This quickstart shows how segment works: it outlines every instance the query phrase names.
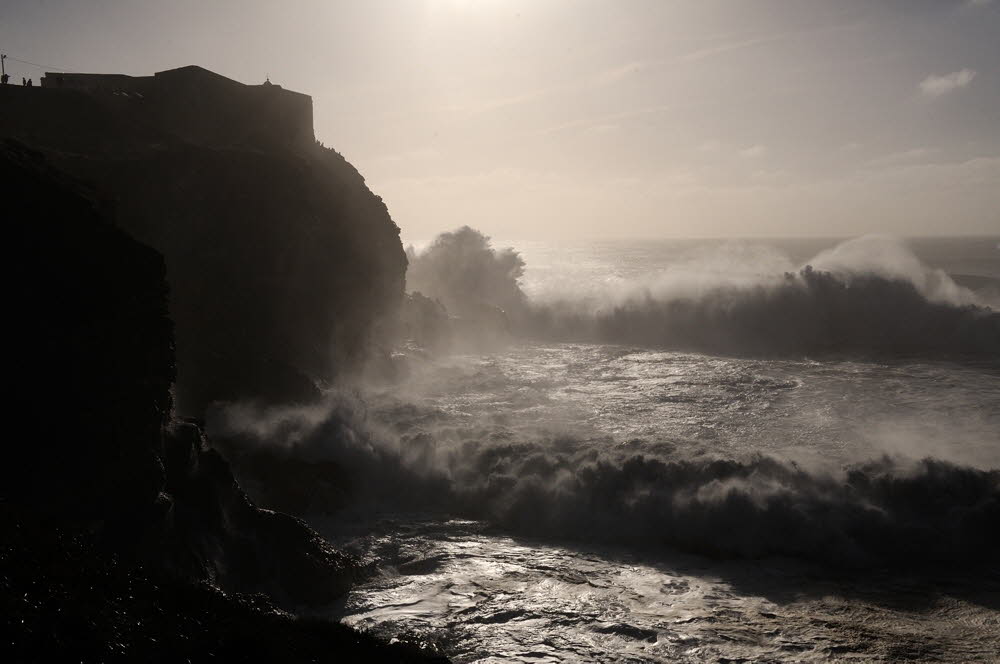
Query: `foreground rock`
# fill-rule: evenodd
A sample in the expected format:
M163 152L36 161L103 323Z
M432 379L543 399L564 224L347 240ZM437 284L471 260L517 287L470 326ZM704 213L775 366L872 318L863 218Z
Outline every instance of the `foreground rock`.
M298 618L280 610L264 595L226 594L209 584L193 584L157 574L132 562L110 555L87 534L23 522L0 504L0 526L5 534L0 547L0 609L4 638L0 651L4 662L100 662L117 661L172 662L445 662L445 658L432 656L419 642L398 642L391 645L347 627L317 619Z

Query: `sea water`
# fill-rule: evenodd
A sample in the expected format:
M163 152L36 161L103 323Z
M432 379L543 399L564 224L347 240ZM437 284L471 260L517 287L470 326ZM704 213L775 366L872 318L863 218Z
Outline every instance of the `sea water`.
M506 483L518 504L499 507L508 518L469 518L461 507L412 513L397 507L353 522L317 517L312 521L333 540L370 560L378 574L350 594L335 616L359 627L435 640L457 662L694 661L995 661L1000 649L1000 564L966 567L945 562L909 565L928 553L866 535L859 552L827 551L844 545L838 531L866 506L845 503L836 495L845 468L876 464L872 477L906 477L922 459L932 459L938 480L922 493L963 492L961 472L1000 469L1000 358L740 357L611 344L536 342L524 340L490 353L425 359L403 384L366 395L373 419L399 435L403 449L421 449L410 465L436 467L453 483L470 485L468 495L509 495L492 487ZM801 267L838 243L831 240L693 241L595 242L565 246L515 243L528 265L521 286L535 303L573 296L598 299L638 285L696 283L709 273L739 280ZM996 237L908 241L903 247L928 269L941 269L985 307L995 303L1000 281L1000 246ZM702 496L742 481L739 504L714 503L703 531L698 511L651 517L639 508L601 512L609 503L655 504L658 479L627 483L629 495L606 496L622 489L621 474L653 459L676 465L693 473L720 473L665 495L675 505L690 491ZM787 491L791 510L810 510L806 516L785 513L773 505ZM522 486L535 467L548 486ZM634 527L618 522L624 514L643 520ZM908 538L906 531L885 531L885 538Z

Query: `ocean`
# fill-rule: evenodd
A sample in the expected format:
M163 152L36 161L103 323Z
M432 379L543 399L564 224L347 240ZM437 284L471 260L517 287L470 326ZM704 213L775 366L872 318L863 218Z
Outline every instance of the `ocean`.
M720 352L692 349L690 334L676 347L635 343L627 334L623 343L524 338L488 352L410 357L408 377L390 387L371 386L361 395L370 432L351 454L375 458L363 482L372 493L363 511L310 521L336 544L364 556L378 573L351 593L332 617L397 637L435 642L457 662L519 662L996 661L1000 650L1000 568L995 531L1000 528L1000 360L996 354L814 352L722 345ZM951 309L997 307L1000 281L1000 237L943 239L602 241L573 244L512 243L526 264L519 284L532 303L597 311L611 302L703 299L722 284L733 294L789 278L807 265L908 279L926 299ZM428 482L439 489L439 501L426 501ZM850 339L879 339L877 330ZM726 298L723 309L747 306Z

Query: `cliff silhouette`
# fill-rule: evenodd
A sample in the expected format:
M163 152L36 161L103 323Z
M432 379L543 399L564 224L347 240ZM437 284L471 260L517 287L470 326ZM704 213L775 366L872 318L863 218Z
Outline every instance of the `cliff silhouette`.
M315 392L314 382L351 369L379 341L379 322L400 300L405 260L395 227L381 202L340 155L316 145L230 136L217 144L182 135L157 121L150 96L122 96L121 91L0 87L0 178L7 231L12 355L8 368L16 423L0 469L0 598L5 630L3 661L217 661L427 661L423 648L401 644L388 645L340 625L297 617L287 611L330 604L368 571L356 558L336 550L298 519L256 506L239 486L225 458L208 443L197 422L178 416L174 395L195 416L215 399L302 399Z
M124 231L165 255L171 312L176 327L177 369L176 405L180 413L200 417L213 401L257 400L266 402L303 401L316 397L316 385L357 369L365 359L382 351L387 317L394 315L403 294L406 260L396 227L381 199L369 190L360 174L340 154L317 143L313 137L311 98L271 85L247 86L195 66L145 76L48 74L38 88L4 86L0 91L0 138L13 138L42 153L54 168L90 184Z

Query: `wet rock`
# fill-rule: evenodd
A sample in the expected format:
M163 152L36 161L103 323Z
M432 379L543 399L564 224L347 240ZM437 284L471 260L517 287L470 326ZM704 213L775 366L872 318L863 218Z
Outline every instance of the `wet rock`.
M217 451L208 447L202 433L193 423L178 423L168 429L165 437L169 472L167 484L174 501L170 520L163 529L157 549L162 552L165 567L183 576L211 579L222 588L238 592L263 592L285 606L328 604L347 590L358 572L358 563L352 556L338 552L301 521L285 514L259 508L250 501L235 480L227 462Z
M209 584L192 584L108 555L94 536L22 520L0 503L0 526L4 535L0 543L0 627L5 635L0 645L0 659L6 662L74 661L212 662L249 661L312 662L328 661L369 662L447 662L428 644L399 643L392 645L339 624L317 619L297 618L279 609L265 595L224 593Z

